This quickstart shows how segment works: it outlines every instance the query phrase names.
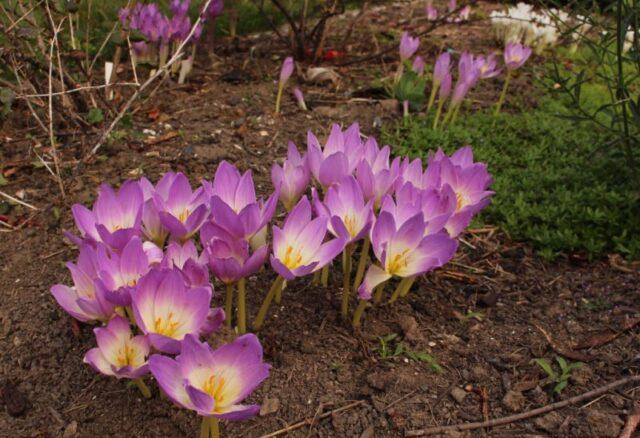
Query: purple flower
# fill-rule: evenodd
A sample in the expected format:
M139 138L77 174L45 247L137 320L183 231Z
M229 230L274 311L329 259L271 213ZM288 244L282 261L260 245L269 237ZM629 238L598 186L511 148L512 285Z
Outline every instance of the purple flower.
M310 179L310 174L306 158L301 156L295 144L289 141L287 158L283 163L282 167L275 163L272 165L271 176L273 185L279 192L279 198L288 212L296 204L309 185Z
M419 275L437 268L448 262L454 256L458 243L445 233L434 234L425 236L425 223L421 212L398 227L392 214L386 212L381 212L371 231L372 247L380 265L372 264L365 275L364 280L358 291L360 299L369 301L373 290L376 286L394 276L405 278Z
M328 229L334 236L342 238L348 244L358 241L366 236L374 219L372 204L373 200L365 202L362 190L353 176L347 176L340 183L329 188L323 202L319 200L315 188L313 194L313 203L318 216L328 218Z
M429 4L426 7L426 12L427 20L431 21L435 21L438 17L438 11L433 5Z
M418 48L420 41L418 37L411 37L408 32L403 32L400 43L400 57L402 62L409 59L414 55Z
M205 16L210 19L214 19L221 15L224 8L224 4L223 0L213 0L209 6L208 10L206 11L205 12Z
M380 150L375 139L371 137L365 142L363 159L357 169L356 176L358 182L363 192L366 201L373 200L373 207L376 212L384 195L392 192L396 182L400 174L400 159L398 156L389 166L390 146L385 146Z
M116 250L120 250L135 236L140 234L140 225L142 213L143 195L137 183L132 181L126 181L117 193L107 184L102 184L92 210L88 209L80 204L72 205L72 211L76 225L80 231L81 237L93 243L102 242ZM70 234L66 235L75 243L80 245L80 239Z
M477 57L475 61L476 67L479 71L479 75L481 79L485 79L494 77L500 74L501 70L497 68L497 63L495 54L492 54L487 57L481 56Z
M283 62L280 73L279 82L282 86L286 83L291 76L295 67L295 63L292 57L287 57Z
M180 353L180 344L186 335L191 334L198 336L215 328L209 325L212 315L219 314L220 310L210 309L212 291L210 287L188 288L185 284L185 279L179 271L175 270L153 270L141 279L132 298L132 308L136 323L140 330L147 335L154 348L160 351L172 354Z
M363 147L358 123L354 123L343 132L337 124L333 125L331 131L324 148L321 147L318 140L312 132L308 131L307 142L307 162L312 175L325 189L331 185L340 181L347 175L351 175L362 160L363 151Z
M530 56L532 52L531 48L530 48L518 43L507 43L504 52L504 61L507 69L512 70L516 69L522 66Z
M317 271L329 263L344 249L345 243L344 238L339 238L323 243L327 230L329 218L323 217L311 219L312 213L311 204L307 198L303 197L287 216L282 229L273 225L273 253L270 259L271 265L275 271L287 280L291 280L297 277L301 277Z
M188 12L190 6L191 0L170 0L170 9L174 16L186 16Z
M204 248L204 256L209 267L216 277L225 284L232 284L257 272L264 264L268 255L268 246L265 244L250 254L250 246L248 242L233 236L221 227L211 223L206 223L201 232L202 244Z
M425 63L422 57L418 55L418 56L415 57L412 65L412 69L417 75L422 76L424 73L425 67Z
M470 5L467 5L461 9L459 13L459 16L457 21L466 21L468 20L470 15L471 9Z
M100 321L108 321L114 314L115 306L106 299L103 288L96 287L96 280L98 276L96 254L95 248L86 243L81 245L77 264L70 263L66 265L70 272L74 283L73 287L57 284L51 288L51 293L62 308L73 317L81 322Z
M111 251L103 245L97 245L96 256L99 280L98 281L99 286L103 287L106 299L118 306L129 306L131 303L131 294L134 291L139 279L147 273L150 269L148 257L144 250L142 242L138 237L134 237L124 248L121 253L116 253Z
M239 337L231 343L214 350L206 343L199 342L196 336L186 335L180 354L174 359L160 355L152 355L149 361L149 369L166 395L173 401L184 408L192 410L203 416L213 416L221 419L233 421L243 420L257 414L261 408L257 405L244 405L240 404L258 385L268 377L270 366L263 362L262 348L257 337L251 333Z
M206 257L199 257L197 249L193 241L189 240L183 244L177 242L173 242L168 245L165 256L162 260L162 267L170 269L175 268L181 271L189 287L205 287L209 286L209 273L206 264Z
M264 202L256 199L253 177L250 170L241 175L237 168L223 160L218 166L214 179L213 184L204 184L211 197L212 215L213 222L222 227L236 237L251 241L252 247L256 248L263 245L267 226L274 214L277 206L278 195L277 190Z
M137 379L148 373L148 365L147 360L150 350L150 345L146 336L133 336L128 320L120 316L116 316L104 327L94 329L98 347L87 351L83 361L88 364L96 371L103 374L120 378Z
M190 238L198 231L209 215L208 195L203 187L193 191L186 176L181 173L169 172L159 181L151 196L162 227L168 230L174 240L185 241ZM148 228L154 228L150 223Z
M451 57L448 52L442 52L436 60L434 68L433 77L434 86L439 86L450 71Z
M439 101L444 102L449 96L451 92L452 84L452 75L448 72L447 74L443 79L440 85L440 88L438 92L438 97Z
M295 87L292 92L298 104L298 105L303 111L307 111L307 106L302 92L299 87Z

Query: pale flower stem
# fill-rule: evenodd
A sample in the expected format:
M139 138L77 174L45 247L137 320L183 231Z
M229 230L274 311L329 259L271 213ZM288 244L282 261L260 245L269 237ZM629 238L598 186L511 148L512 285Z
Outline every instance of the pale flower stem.
M373 301L375 305L379 305L382 300L383 293L385 288L386 282L385 282L375 287Z
M352 323L353 328L359 328L361 325L361 319L365 309L366 309L368 302L364 300L360 300L358 306L355 311Z
M200 430L200 438L210 438L210 426L208 417L203 416L202 419Z
M444 100L442 99L440 99L438 103L437 109L433 124L433 128L434 130L437 129L440 116L441 116L442 109L444 104Z
M355 277L353 285L353 289L356 290L358 289L361 283L364 276L365 268L369 257L369 253L371 244L369 237L366 237L363 243Z
M321 283L324 288L328 287L329 269L329 263L322 268L321 279Z
M237 314L238 334L246 334L246 281L244 278L239 280L237 284L238 288L237 303Z
M416 277L409 277L404 287L400 292L400 298L403 298L407 296L413 285L415 283Z
M314 272L312 280L312 285L316 286L319 285L321 273L320 271L315 271L317 272Z
M282 288L284 282L284 278L282 276L278 276L271 287L260 308L255 320L254 319L253 328L255 332L261 329L268 311L275 296L277 290Z
M210 438L218 438L220 437L219 424L219 420L215 417L211 416L210 418L209 416L209 426Z
M343 253L343 286L341 308L341 312L342 318L346 321L348 317L349 305L351 279L352 261L353 244L348 244Z
M276 100L275 110L275 114L279 114L280 112L280 108L281 102L284 86L284 84L280 82L278 85L278 90Z
M511 71L512 70L508 69L503 89L496 105L496 110L495 108L494 116L497 116L500 112L500 111L505 99L511 76Z
M151 391L141 378L136 378L138 379L133 379L133 381L139 389L141 393L145 399L150 399L151 397Z
M233 298L234 284L227 284L226 287L225 311L226 318L225 321L227 327L230 328L232 327Z
M413 278L409 277L406 277L401 280L397 286L389 301L389 304L394 303L401 295L402 290L406 287L407 282Z
M428 114L433 105L434 104L436 95L438 88L435 83L436 82L433 82L432 89L427 106L426 113Z

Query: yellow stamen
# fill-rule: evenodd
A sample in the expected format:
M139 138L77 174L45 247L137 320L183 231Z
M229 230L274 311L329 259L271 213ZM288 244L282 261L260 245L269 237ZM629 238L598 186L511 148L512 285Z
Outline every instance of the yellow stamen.
M400 270L408 265L408 259L407 254L410 250L408 248L401 253L395 254L392 259L388 262L387 267L388 265L387 272L392 275L396 275Z
M183 322L177 321L173 321L174 315L171 311L164 320L162 317L157 317L154 322L154 326L155 328L154 332L171 338L174 338L178 329Z
M215 405L224 405L225 396L224 391L225 382L224 378L220 377L216 378L216 377L213 373L204 383L203 391L210 395L216 401Z
M134 365L135 356L135 352L132 346L129 345L129 342L125 342L124 346L118 350L116 358L116 365L120 367L126 367L124 366Z
M298 249L294 251L294 248L288 244L285 254L285 256L282 262L288 269L295 269L301 265L302 259L301 251Z

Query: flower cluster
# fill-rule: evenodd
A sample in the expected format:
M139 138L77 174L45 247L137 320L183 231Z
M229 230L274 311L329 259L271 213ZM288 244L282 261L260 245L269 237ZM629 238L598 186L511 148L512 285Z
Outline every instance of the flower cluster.
M163 67L166 63L172 50L176 50L179 44L188 38L193 26L189 13L189 9L191 5L191 0L170 0L170 16L164 14L157 3L137 3L132 7L119 10L119 19L125 29L138 32L144 37L144 41L136 41L132 43L134 63L146 63ZM200 39L203 29L204 20L213 19L221 14L223 5L222 0L213 0L204 15L203 20L196 27L190 41L193 47L191 57L181 62L183 70L180 75L182 82L188 71L192 68L196 42Z
M467 5L461 8L457 13L457 15L454 14L458 8L457 4L457 0L449 0L447 7L447 13L442 15L447 15L446 20L448 22L455 23L459 23L468 21L471 11L470 5ZM425 9L426 14L428 21L434 21L439 20L440 16L437 8L434 7L431 1L429 1Z
M150 372L168 397L177 403L204 416L209 425L217 418L239 420L255 414L257 407L238 405L268 374L268 366L262 363L262 351L256 336L248 335L216 350L198 341L211 335L225 320L232 321L232 295L227 297L226 312L219 308L211 308L213 289L210 279L210 271L231 290L238 285L238 332L245 332L244 310L245 278L262 268L268 256L266 233L277 203L277 192L265 201L256 197L251 172L241 173L229 163L221 162L212 182L204 181L195 191L184 174L171 172L164 175L155 185L145 178L135 181L126 181L118 191L103 183L91 210L77 203L71 208L80 235L66 234L80 248L77 263L67 263L73 282L73 287L57 284L50 291L62 308L79 321L106 324L95 329L97 347L85 354L85 362L101 373L119 378L134 379L146 396L151 394L141 378Z
M391 158L389 146L380 147L374 138L363 138L356 123L344 130L335 124L324 143L309 131L304 155L291 143L284 163L272 165L273 192L265 200L257 198L251 171L242 173L227 161L219 164L212 181L204 181L194 190L183 173L166 173L155 185L145 178L125 182L118 191L103 183L91 209L77 204L71 208L80 235L66 234L80 249L77 263L68 263L74 286L56 285L50 290L62 308L79 321L104 324L95 330L97 347L86 353L85 361L102 374L134 380L148 397L149 391L141 378L151 372L163 392L174 402L203 416L203 428L217 430L217 419L239 420L255 414L258 407L238 404L268 375L268 365L263 364L261 347L255 335L246 335L246 278L261 269L268 260L277 276L254 319L253 330L261 329L273 301L280 302L287 283L312 274L327 287L331 263L342 253L343 281L341 315L347 320L353 289L357 289L360 303L353 315L353 326L359 326L365 307L382 299L382 286L394 278L400 279L391 301L406 296L416 278L449 262L457 249L457 239L477 213L489 204L491 178L485 164L475 162L471 147L464 147L450 156L438 149L426 163L404 157ZM233 343L214 350L200 339L207 338L226 321L229 327L234 316L234 294L237 289L236 318L238 337ZM213 291L211 274L227 288L225 310L211 307ZM268 231L279 200L288 212L281 226L271 226L272 244L268 244ZM359 259L352 279L352 260L359 248Z

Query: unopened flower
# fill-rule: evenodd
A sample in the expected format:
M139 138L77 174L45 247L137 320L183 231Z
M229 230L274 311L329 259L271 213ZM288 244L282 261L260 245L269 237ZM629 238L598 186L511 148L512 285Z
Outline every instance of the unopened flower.
M304 111L308 110L302 91L297 87L296 86L293 90L293 94L297 102L299 107Z
M327 188L331 185L340 181L345 176L352 174L362 159L363 147L358 123L354 123L343 132L338 124L334 124L324 147L321 147L319 142L313 133L309 131L307 138L307 162L312 175L319 182L322 187Z
M383 196L392 192L400 175L400 157L396 157L390 165L389 161L390 149L388 145L380 149L374 138L370 137L364 145L364 152L363 159L356 169L356 178L362 190L366 201L372 200L374 210L377 211Z
M212 215L212 221L225 229L234 236L250 241L256 236L260 236L266 232L266 228L274 213L277 206L278 196L277 190L265 201L256 198L253 176L250 170L241 175L237 168L225 160L218 165L212 185L205 182L205 187L211 197ZM254 243L252 247L262 246L263 242L259 238L260 242Z
M427 20L431 21L435 21L438 17L438 11L433 5L429 4L426 7L426 12Z
M182 244L175 242L171 242L167 247L166 252L162 261L162 267L170 269L175 268L181 271L184 276L186 281L190 287L207 287L209 284L209 273L206 264L205 257L198 256L198 251L192 239Z
M185 336L180 354L174 359L161 355L152 355L148 362L150 370L165 394L174 402L183 407L194 411L199 415L206 417L212 416L221 419L234 421L243 420L257 414L261 408L257 405L244 405L240 404L269 374L270 366L263 362L262 348L257 337L251 333L239 337L231 343L214 350L206 343L198 341L197 337L190 335Z
M283 228L273 226L273 253L271 257L271 264L274 270L284 278L290 280L310 274L322 268L333 260L344 249L345 241L342 237L323 243L327 231L328 217L318 217L312 220L312 208L308 199L304 196L291 211L285 220Z
M421 76L424 74L425 68L425 63L422 57L418 55L418 56L415 57L412 65L412 69L417 75Z
M287 210L291 210L306 190L309 184L311 177L306 158L301 156L295 144L289 141L287 158L281 167L275 162L272 167L271 176L273 185L279 192L279 199Z
M500 74L501 70L497 68L496 55L492 54L486 57L482 56L478 56L475 60L475 64L479 71L479 75L481 79L486 79L494 77Z
M400 57L402 62L409 59L414 55L418 48L420 41L418 37L411 37L407 31L402 34L400 45Z
M133 336L128 319L117 315L109 321L106 327L96 328L94 330L98 347L88 351L83 360L99 373L120 378L137 379L148 373L148 365L147 361L150 351L150 344L145 335Z

